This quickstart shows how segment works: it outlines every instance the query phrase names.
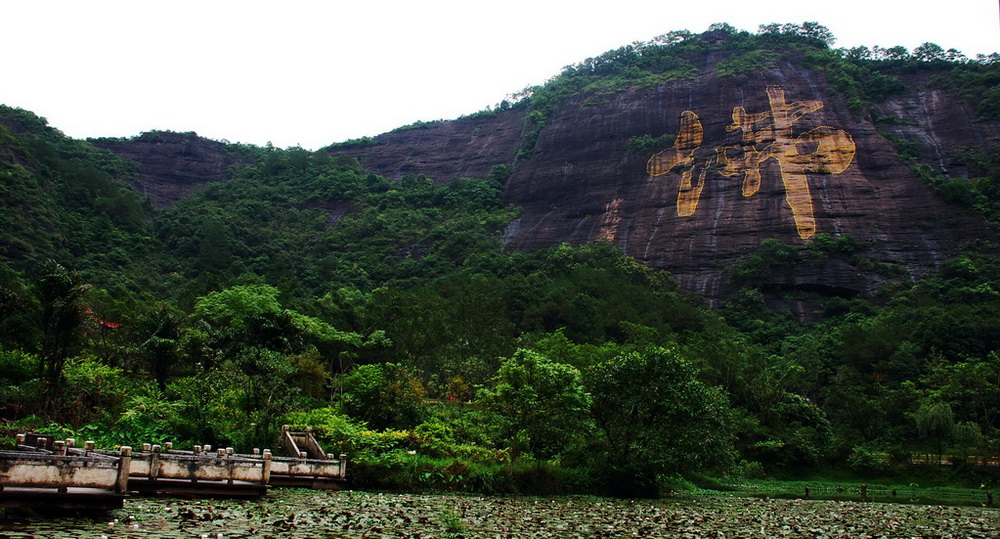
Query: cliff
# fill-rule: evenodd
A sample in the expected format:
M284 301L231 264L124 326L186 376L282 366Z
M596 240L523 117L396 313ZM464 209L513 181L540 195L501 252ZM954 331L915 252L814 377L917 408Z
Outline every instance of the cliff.
M95 146L108 150L135 163L139 179L136 189L142 195L148 197L154 208L163 208L193 194L210 183L224 181L229 167L239 161L232 153L226 151L226 144L200 137L195 133L147 132L132 140L108 139L97 139L92 141Z
M835 295L873 297L888 274L920 276L974 241L998 239L996 234L982 219L943 201L900 155L887 134L918 145L923 159L954 175L966 172L956 152L966 147L997 148L998 122L976 122L971 100L927 86L927 77L910 77L907 90L877 105L873 115L849 109L844 97L831 91L825 74L785 61L743 77L718 77L717 61L706 57L697 77L644 87L632 86L612 94L586 91L561 103L539 132L532 157L515 161L526 110L499 111L493 119L465 119L375 137L376 145L346 150L373 171L395 179L404 173L421 173L444 183L463 176L485 176L496 163L516 167L506 184L506 200L524 210L503 234L508 248L528 251L562 243L610 242L648 266L672 272L684 288L716 301L736 289L725 268L750 254L765 237L804 247L818 235L850 236L863 247L854 261L837 258L802 265L760 284L776 289L814 291ZM642 136L656 137L674 134L674 144L660 152L630 152L629 141ZM868 117L893 117L893 125L878 127Z
M745 53L715 46L684 59L683 76L662 74L635 83L594 85L550 100L544 109L529 101L452 121L432 122L401 128L360 143L331 145L329 153L355 156L367 170L395 181L408 174L423 174L442 184L464 177L486 177L497 165L509 166L504 200L523 209L502 235L508 249L530 251L562 243L609 242L650 267L670 271L684 288L716 302L731 295L740 285L727 269L754 252L761 241L770 237L805 250L817 238L849 236L859 246L854 253L810 259L753 284L780 296L786 293L874 297L888 278L920 277L971 244L997 241L997 233L982 219L942 199L916 171L919 162L952 177L968 177L969 167L961 153L970 147L989 154L1000 150L1000 122L977 120L976 98L931 85L936 70L916 69L882 77L898 86L886 96L860 106L832 82L830 72L791 49L771 56L757 68L734 73L730 66ZM157 207L167 206L210 182L222 180L234 160L219 144L189 135L159 133L141 137L138 141L101 144L138 164L142 188ZM789 306L805 315L816 306L796 299ZM915 148L915 158L900 155L900 143ZM667 140L654 148L633 143L642 140Z

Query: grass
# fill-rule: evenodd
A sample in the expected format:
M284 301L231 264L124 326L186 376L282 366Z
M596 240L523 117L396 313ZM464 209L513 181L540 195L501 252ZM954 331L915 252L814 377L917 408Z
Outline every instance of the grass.
M459 514L453 510L446 510L441 513L440 522L447 534L460 534L466 531L466 527Z

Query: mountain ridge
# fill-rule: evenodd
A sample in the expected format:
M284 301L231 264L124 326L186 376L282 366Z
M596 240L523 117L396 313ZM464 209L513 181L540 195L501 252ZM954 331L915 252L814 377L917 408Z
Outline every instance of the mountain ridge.
M744 53L729 51L703 55L698 77L663 82L649 87L629 86L612 93L590 92L564 99L539 131L530 159L501 161L518 152L513 139L516 111L497 111L494 121L460 120L374 137L377 144L342 150L360 160L369 169L389 177L416 172L446 183L462 174L484 175L489 164L517 165L506 184L505 200L523 209L522 214L503 234L508 248L529 251L563 242L575 245L606 240L650 267L671 271L685 288L715 301L734 293L725 268L752 252L761 241L771 237L802 247L815 233L854 237L877 266L894 265L917 277L979 240L996 241L997 235L981 218L942 200L900 155L890 136L917 146L921 161L937 161L942 169L968 173L956 155L963 147L978 146L995 150L1000 128L996 121L976 122L972 100L929 86L933 73L903 73L909 82L863 115L850 107L849 99L832 91L825 71L802 67L804 53L740 76L719 77L720 65ZM713 170L712 151L757 152L774 140L750 140L735 138L734 111L769 116L768 88L779 88L788 106L810 100L817 109L801 116L789 129L788 137L827 127L825 133L842 132L857 145L848 164L837 174L809 172L804 184L815 212L815 231L804 237L796 233L794 210L789 205L786 177L773 160L756 169L763 178L759 193L740 197L738 176L746 169L724 176ZM693 109L700 118L707 148L692 148L689 165L709 167L698 209L683 219L673 208L683 174L679 168L656 177L645 173L649 155L629 152L628 144L633 138L678 133L680 115ZM824 266L803 267L771 285L785 289L827 287L852 295L874 298L885 276L875 270L835 260ZM462 157L471 154L497 156L475 167ZM531 111L521 113L522 134ZM482 142L483 131L495 136ZM878 126L869 117L883 118Z
M502 231L503 242L509 250L529 251L560 244L610 243L650 267L671 272L685 288L717 304L741 287L728 268L753 253L763 240L773 238L803 250L816 235L850 236L858 246L852 256L805 264L756 284L777 290L820 291L843 296L873 298L888 275L919 277L968 246L999 240L995 231L982 218L940 197L926 179L926 162L935 174L970 178L969 165L961 153L971 147L987 155L1000 149L1000 121L977 119L975 103L986 99L934 83L958 65L943 52L936 57L903 59L891 49L832 51L827 35L808 25L768 29L755 36L722 25L702 34L669 33L651 43L627 46L569 67L545 85L525 90L520 100L451 121L421 122L370 138L331 145L323 150L331 155L357 159L365 170L397 182L409 175L423 175L440 184L499 173L505 181L504 202L520 208L522 213ZM188 134L150 133L131 139L96 139L91 142L137 164L137 188L157 208L166 207L210 184L224 180L230 166L249 162L224 144ZM698 127L697 144L634 151L630 146L637 139L693 139L692 125ZM828 155L809 157L838 137L845 142L844 160L834 172ZM676 158L662 171L651 175L652 158L673 151ZM783 114L787 121L778 137L772 124Z

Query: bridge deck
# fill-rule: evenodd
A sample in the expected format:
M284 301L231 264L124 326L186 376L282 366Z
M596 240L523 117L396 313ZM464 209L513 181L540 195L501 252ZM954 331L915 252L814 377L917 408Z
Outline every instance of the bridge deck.
M82 508L88 499L95 507L119 508L125 492L200 496L259 497L265 495L271 486L329 489L341 488L346 480L346 458L342 454L338 460L329 455L318 458L307 458L321 449L308 431L304 434L312 450L299 452L299 457L272 457L269 450L248 455L235 454L231 448L212 450L210 446L197 446L191 451L174 450L171 443L164 446L144 444L140 452L124 445L119 451L95 450L92 442L87 442L84 449L76 448L74 440L58 441L35 437L38 446L27 444L25 435L19 435L18 451L0 451L0 506L19 507L34 505L56 508Z

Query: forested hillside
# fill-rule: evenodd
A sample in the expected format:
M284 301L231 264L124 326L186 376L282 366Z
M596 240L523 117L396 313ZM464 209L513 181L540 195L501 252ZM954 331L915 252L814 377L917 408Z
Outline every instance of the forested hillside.
M435 127L419 126L314 152L213 142L211 162L230 164L225 179L152 201L135 155L121 157L129 143L193 144L194 136L150 133L131 140L72 140L29 111L0 105L0 412L5 437L28 429L93 440L103 445L171 442L249 448L273 446L282 423L313 427L331 452L350 455L356 485L400 488L448 488L484 491L654 493L672 477L710 475L760 476L823 468L874 475L899 472L913 455L961 457L971 461L1000 455L1000 266L996 253L1000 175L993 141L950 147L944 172L918 140L921 130L884 111L906 106L891 99L914 81L963 98L986 133L1000 121L1000 58L969 59L931 44L916 49L833 49L825 28L808 23L763 28L755 35L720 25L703 34L676 33L572 66L540 88L459 122L519 114L518 147L468 165L477 175L449 178L379 172L389 141ZM817 211L818 231L805 237L787 212L773 228L749 229L748 249L726 252L711 267L726 294L710 304L647 259L637 261L614 235L531 246L526 205L548 189L537 163L560 159L543 129L570 102L615 100L621 93L694 75L696 59L712 57L717 77L750 77L776 63L800 61L817 68L860 125L878 126L892 154L866 157L865 170L908 170L896 193L926 191L928 203L911 211L950 211L955 221L923 215L899 222L924 223L907 241L930 238L947 245L887 259L879 238L895 233ZM651 154L685 147L659 133L631 138L616 156L645 165ZM865 275L865 293L822 279L836 273ZM591 207L562 212L594 216Z

